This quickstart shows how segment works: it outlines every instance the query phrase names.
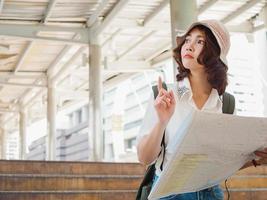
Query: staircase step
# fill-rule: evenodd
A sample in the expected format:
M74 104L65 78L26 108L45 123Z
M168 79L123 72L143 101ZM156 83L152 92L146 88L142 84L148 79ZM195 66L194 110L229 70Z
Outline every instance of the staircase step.
M250 190L246 191L230 191L230 199L233 200L267 200L267 190L262 191L258 190ZM227 200L227 193L225 193L224 198L226 200Z
M138 187L143 177L126 177L122 176L112 177L75 177L77 178L69 177L53 177L47 176L41 177L37 176L29 177L19 176L13 175L15 176L10 176L0 175L0 186L1 190L6 191L10 191L14 190L19 191L30 191L49 190L53 191L62 190L117 190L115 189L122 190L136 190Z
M242 188L251 188L249 189L258 188L266 188L267 190L267 176L265 175L266 176L262 175L264 176L232 176L232 177L228 179L227 184L228 188L232 189L237 188L235 189ZM222 187L225 187L224 184L225 183L221 183Z
M49 191L45 192L22 192L14 191L12 192L0 191L0 199L9 200L15 200L13 199L20 200L89 200L87 199L94 200L126 200L124 199L130 200L134 200L137 191L133 190L131 191L92 191L88 192L84 191L79 192L75 191L75 192L71 191L65 192L53 192ZM267 191L230 191L230 199L233 200L267 200ZM227 194L225 191L225 200L227 199Z
M236 175L267 175L267 166L258 166L256 167L251 167L241 170L236 173Z
M36 161L6 160L0 160L0 174L72 174L76 175L81 174L91 175L95 174L110 175L143 175L146 168L138 163L120 163L98 162L82 162L60 161Z
M137 163L119 163L97 162L41 161L0 160L0 199L7 200L15 199L18 200L81 200L105 200L109 199L116 200L126 199L128 200L135 199L136 191L143 177L146 168ZM227 185L230 191L231 200L267 200L267 166L260 166L256 168L252 167L238 172L228 179ZM228 194L225 191L225 200ZM224 181L221 184L224 189Z
M75 191L61 192L52 192L50 191L44 192L37 191L39 192L22 192L14 191L12 192L0 191L0 199L7 200L112 200L134 200L136 195L137 190L127 190L123 191L83 191L79 192Z

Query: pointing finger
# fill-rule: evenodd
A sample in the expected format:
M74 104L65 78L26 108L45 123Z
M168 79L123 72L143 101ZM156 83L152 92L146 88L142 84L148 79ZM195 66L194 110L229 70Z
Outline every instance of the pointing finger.
M158 86L157 84L158 89L159 93L162 88L162 80L160 76L159 75L158 82Z

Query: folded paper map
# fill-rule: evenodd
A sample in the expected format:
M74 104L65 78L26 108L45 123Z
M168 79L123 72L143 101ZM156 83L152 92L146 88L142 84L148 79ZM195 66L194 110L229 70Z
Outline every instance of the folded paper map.
M236 172L249 160L253 159L256 156L252 153L256 150L267 146L267 118L259 117L246 117L223 114L212 113L196 111L192 111L179 128L178 127L177 138L172 138L175 142L175 150L170 161L167 164L150 194L148 199L156 199L173 194L192 192L198 191L218 184L232 175Z

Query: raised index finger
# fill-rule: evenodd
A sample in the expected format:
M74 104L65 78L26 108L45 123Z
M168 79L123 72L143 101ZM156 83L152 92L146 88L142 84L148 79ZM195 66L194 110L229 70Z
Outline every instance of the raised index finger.
M162 80L160 76L159 75L158 82L158 86L157 84L158 90L159 92L162 88Z

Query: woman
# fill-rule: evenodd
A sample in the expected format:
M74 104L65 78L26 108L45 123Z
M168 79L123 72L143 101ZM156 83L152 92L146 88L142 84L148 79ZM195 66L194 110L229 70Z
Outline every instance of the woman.
M191 25L185 35L181 36L177 36L177 47L174 51L174 57L178 65L177 83L168 86L171 90L167 91L163 88L161 79L158 80L158 86L159 94L155 100L151 97L148 106L146 114L137 139L138 144L137 148L139 161L146 165L153 163L157 158L156 167L156 174L154 178L154 184L161 173L160 166L162 159L162 155L157 159L161 149L161 141L165 130L166 153L163 164L163 168L170 158L174 150L174 146L171 139L174 138L175 129L192 108L202 111L218 113L222 113L222 105L221 96L225 91L227 84L227 69L228 71L226 56L230 46L230 39L229 34L225 27L219 21L213 20L205 20ZM223 191L218 185L217 186L196 192L175 195L171 195L162 199L192 200L199 199L212 200L223 199ZM255 154L260 157L259 160L247 163L241 168L245 168L253 165L255 166L267 163L267 148L260 151L256 151Z

